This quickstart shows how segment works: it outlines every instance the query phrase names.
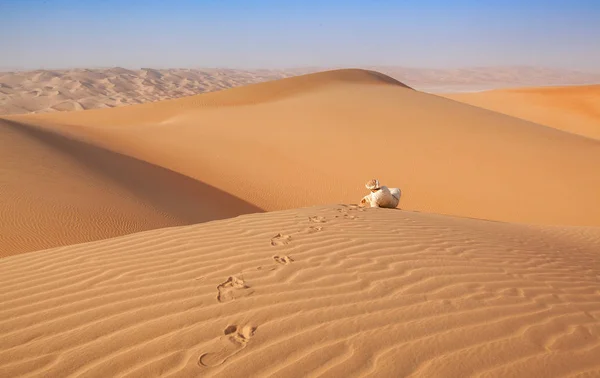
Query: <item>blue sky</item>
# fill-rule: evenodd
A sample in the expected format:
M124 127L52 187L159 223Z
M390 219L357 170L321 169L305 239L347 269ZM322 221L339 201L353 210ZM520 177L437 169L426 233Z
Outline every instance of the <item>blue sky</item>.
M271 68L309 66L340 66L385 65L436 68L511 65L531 65L600 71L600 0L564 0L446 1L442 0L294 1L227 0L185 1L174 0L144 1L0 0L0 69L66 68L71 67L208 67Z

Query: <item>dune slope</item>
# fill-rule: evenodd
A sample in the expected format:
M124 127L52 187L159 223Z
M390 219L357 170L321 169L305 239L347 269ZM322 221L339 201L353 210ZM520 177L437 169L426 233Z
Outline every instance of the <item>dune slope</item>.
M588 86L551 87L507 89L473 93L462 93L443 95L447 97L459 101L552 127L565 131L595 139L600 141L600 85L590 85Z
M80 141L70 138L66 135L20 123L0 120L0 139L2 143L0 150L0 231L0 257L54 246L65 245L106 238L138 231L168 226L190 224L214 219L218 219L261 210L215 188L166 169Z
M600 374L600 292L598 288L600 236L599 228L527 226L384 209L360 210L352 206L340 205L250 215L197 225L156 230L105 240L8 257L0 261L0 376L129 376L310 377L393 376L446 377L485 376L596 376Z

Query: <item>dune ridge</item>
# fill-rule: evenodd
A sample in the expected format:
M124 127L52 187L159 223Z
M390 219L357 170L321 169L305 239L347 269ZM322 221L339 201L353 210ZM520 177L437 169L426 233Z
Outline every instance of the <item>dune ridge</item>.
M130 69L115 67L102 69L77 69L0 72L0 115L55 112L117 107L134 104L159 101L221 90L255 83L345 67L308 67L304 68L247 70L210 68L200 69L154 69L150 68ZM568 85L600 83L600 74L538 67L478 67L459 69L428 69L401 67L374 66L361 68L377 71L398 79L417 89L430 92L448 92L481 90L503 87L546 85Z
M600 373L600 293L598 286L600 239L599 228L518 225L385 209L360 209L354 206L338 205L249 215L196 225L155 230L105 240L8 257L0 259L0 340L0 376L240 376L423 376L593 376Z
M283 100L313 93L332 87L341 86L361 86L388 85L411 89L410 87L390 77L375 71L355 69L343 69L309 74L272 81L246 85L212 93L208 93L163 101L110 109L94 109L84 112L70 112L46 114L35 114L11 116L5 118L17 120L39 120L57 125L61 124L110 127L162 122L191 111L206 108L232 107L264 104Z

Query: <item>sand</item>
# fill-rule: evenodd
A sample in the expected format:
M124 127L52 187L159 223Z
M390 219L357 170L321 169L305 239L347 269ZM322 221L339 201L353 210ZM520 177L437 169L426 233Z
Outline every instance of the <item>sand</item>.
M175 172L71 138L66 135L10 121L0 121L0 138L2 145L0 156L2 167L0 171L0 230L0 256L99 239L150 229L226 218L244 213L261 211L257 207L238 199L207 184L193 180Z
M341 70L295 77L171 100L107 109L10 116L0 119L0 305L0 376L178 376L282 376L391 376L450 377L481 376L600 376L600 259L600 140L422 92L375 71ZM367 193L363 183L372 178L403 190L400 209L363 209L353 206Z
M135 70L116 67L105 69L42 70L18 72L0 72L0 115L82 110L113 107L157 101L215 91L232 87L293 76L312 71L303 69L289 70L253 70L215 69L154 69L146 68Z
M190 224L253 212L289 209L319 204L356 203L365 195L364 182L373 177L404 191L401 207L406 209L502 221L553 225L600 226L600 177L595 173L600 165L600 142L411 89L384 75L364 70L341 70L314 74L167 101L109 109L6 117L1 125L8 148L2 148L0 159L9 164L0 176L3 216L0 222L3 232L0 248L5 255L100 239L155 228Z
M0 115L55 112L117 107L127 105L158 101L210 92L261 82L343 67L319 67L247 70L214 68L180 69L127 69L117 67L113 68L48 70L0 72ZM521 66L493 67L480 67L464 69L432 69L397 67L375 67L366 68L384 73L422 91L435 92L451 92L481 90L505 87L547 85L567 85L600 83L600 74L557 69Z
M0 260L0 376L179 377L215 376L224 377L351 377L356 376L399 377L502 377L599 376L600 367L600 291L598 286L600 242L599 228L518 225L386 209L360 210L343 204L250 215L196 225L149 231L112 239L13 256Z
M467 93L449 94L444 96L452 99L534 122L568 132L595 139L600 141L600 85L589 85L585 86L551 87L521 88L489 91L477 93Z

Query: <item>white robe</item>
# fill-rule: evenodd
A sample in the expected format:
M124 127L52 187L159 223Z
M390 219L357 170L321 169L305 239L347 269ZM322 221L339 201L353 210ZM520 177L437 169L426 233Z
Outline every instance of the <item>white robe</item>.
M380 189L364 197L361 201L361 205L366 206L374 207L391 208L395 208L398 206L401 194L400 188L389 188L385 186L381 186Z

